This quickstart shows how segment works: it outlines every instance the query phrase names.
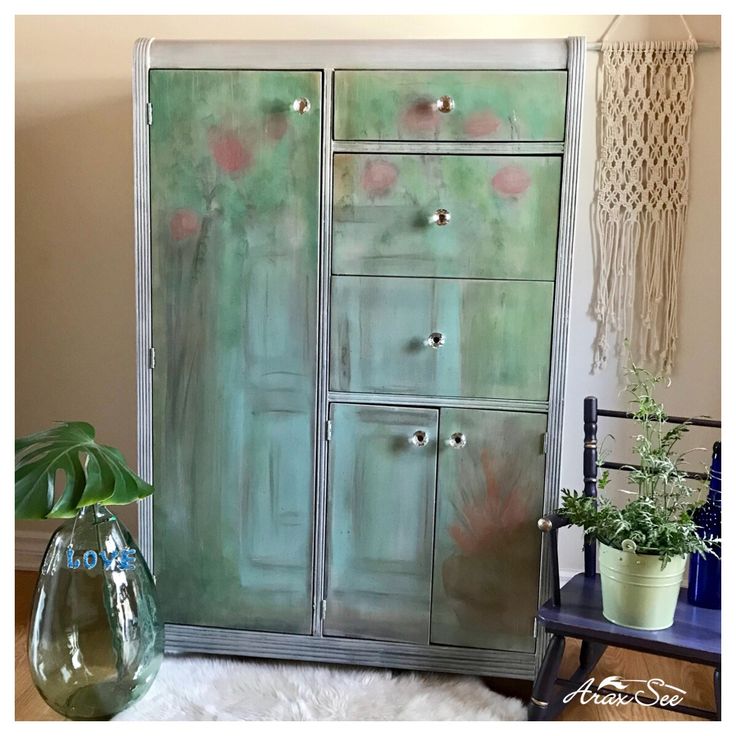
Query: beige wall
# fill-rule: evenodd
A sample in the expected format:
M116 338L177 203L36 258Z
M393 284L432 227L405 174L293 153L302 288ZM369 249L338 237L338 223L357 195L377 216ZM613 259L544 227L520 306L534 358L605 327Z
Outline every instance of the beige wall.
M16 280L16 433L22 434L43 428L56 419L86 419L95 425L102 441L119 447L130 461L135 463L135 327L132 186L131 76L132 45L136 37L276 39L341 38L464 38L585 36L597 41L611 22L612 16L292 17L25 16L17 18L16 53L16 225L17 229ZM667 403L671 412L720 414L720 51L699 53L696 64L696 94L692 141L691 202L680 302L680 356ZM592 281L589 216L595 157L595 72L598 54L588 54L580 197L572 305L570 365L563 460L563 485L580 485L580 408L583 395L595 392L607 406L622 404L615 370L589 376L594 326L586 314ZM625 17L613 36L622 39L683 37L677 16ZM720 19L716 16L687 16L696 38L720 41ZM579 561L578 540L572 532L564 538L561 566L574 567ZM17 528L37 531L54 525L23 522ZM124 509L123 518L135 529L135 509Z

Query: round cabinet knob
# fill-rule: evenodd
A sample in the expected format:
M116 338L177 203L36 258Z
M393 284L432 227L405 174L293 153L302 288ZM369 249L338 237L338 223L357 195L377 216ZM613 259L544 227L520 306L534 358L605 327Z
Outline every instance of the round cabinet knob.
M436 103L436 107L439 112L444 113L449 113L453 111L455 107L455 103L452 97L447 95L443 95L437 99Z
M430 347L437 349L444 345L446 341L444 334L437 332L433 332L426 338L425 344Z
M443 208L439 208L431 215L430 222L435 224L439 226L444 226L449 224L451 219L451 215L449 211Z
M304 114L310 111L311 107L311 103L309 99L305 97L300 97L292 102L292 109L300 114Z
M467 442L466 436L461 432L456 432L451 434L449 438L446 440L446 444L450 447L455 449L459 449L466 446Z
M429 441L429 435L427 431L421 430L416 430L409 438L409 443L416 447L423 447L427 445Z

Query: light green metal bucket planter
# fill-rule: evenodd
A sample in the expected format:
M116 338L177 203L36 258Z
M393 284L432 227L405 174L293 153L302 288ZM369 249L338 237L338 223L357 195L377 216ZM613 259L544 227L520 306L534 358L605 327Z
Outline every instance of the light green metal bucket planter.
M615 624L643 630L656 630L668 628L673 624L674 615L687 560L686 556L675 557L662 570L662 563L658 555L636 554L634 542L624 542L625 550L619 550L599 543L599 563L601 578L604 617Z

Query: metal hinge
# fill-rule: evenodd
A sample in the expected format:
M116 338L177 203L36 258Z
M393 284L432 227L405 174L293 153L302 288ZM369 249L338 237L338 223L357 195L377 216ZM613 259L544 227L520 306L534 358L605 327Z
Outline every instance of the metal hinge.
M538 627L538 622L535 616L533 624L533 638L537 639Z
M326 423L326 441L331 441L332 437L332 420L327 420Z
M155 349L154 347L150 347L148 353L148 358L149 368L151 369L155 368L156 359L155 354Z
M548 434L546 431L542 436L542 452L543 454L547 454L548 448Z
M153 112L152 103L148 102L147 105L147 123L150 127L151 126L153 121Z
M320 620L324 621L326 614L326 610L327 602L324 598L320 603Z

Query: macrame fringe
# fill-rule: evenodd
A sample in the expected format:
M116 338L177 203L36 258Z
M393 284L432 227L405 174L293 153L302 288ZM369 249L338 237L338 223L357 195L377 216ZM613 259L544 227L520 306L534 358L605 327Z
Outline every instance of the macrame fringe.
M603 368L610 350L609 335L615 333L614 352L622 357L627 339L634 359L666 375L672 372L677 344L677 297L686 222L689 179L689 145L693 90L693 60L696 42L647 42L603 43L604 84L601 100L601 150L598 164L593 218L595 266L597 277L591 310L598 323L593 370Z

